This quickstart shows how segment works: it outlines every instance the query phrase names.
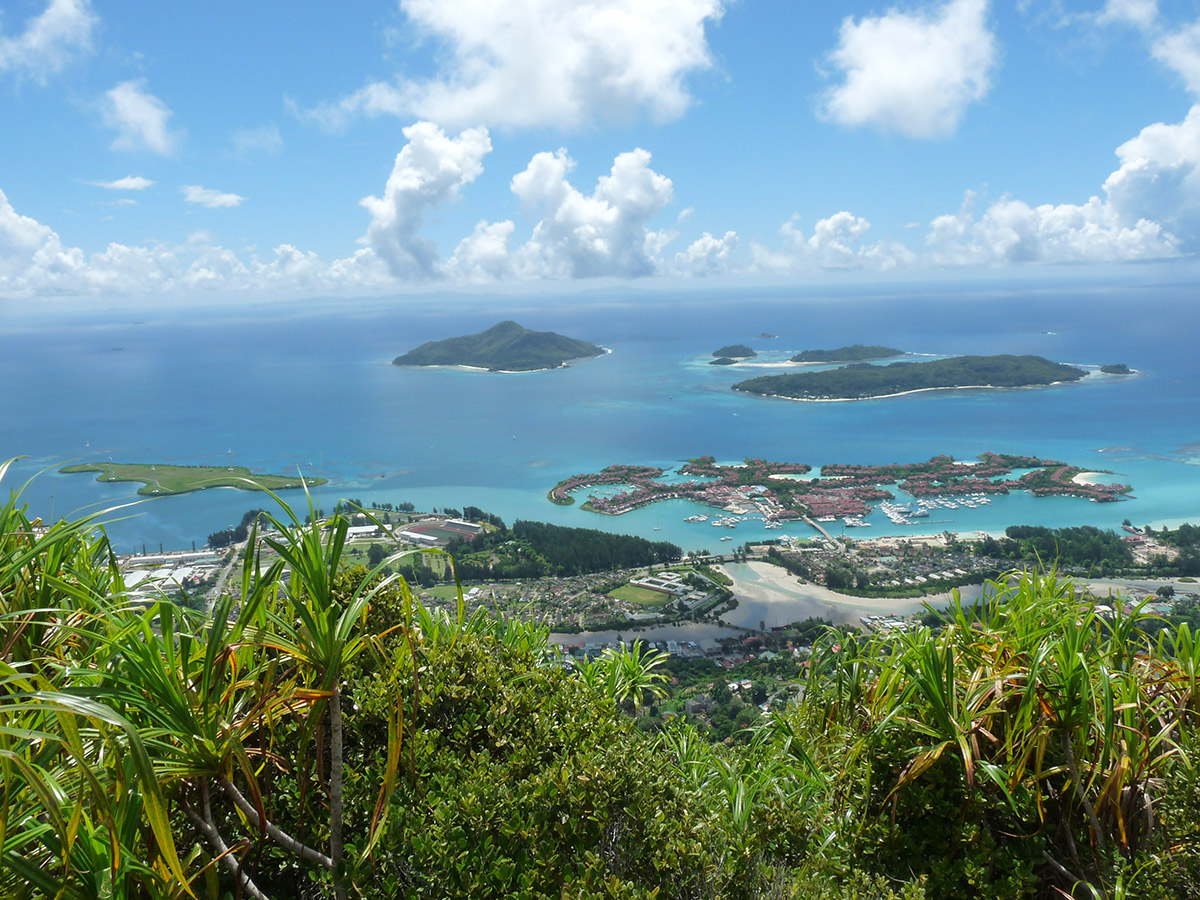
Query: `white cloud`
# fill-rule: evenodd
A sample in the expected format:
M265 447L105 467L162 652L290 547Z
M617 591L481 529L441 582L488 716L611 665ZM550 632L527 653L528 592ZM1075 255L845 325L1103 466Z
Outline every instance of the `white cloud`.
M685 250L675 255L675 270L688 274L702 276L721 273L728 268L730 255L738 248L739 240L735 231L727 231L719 240L706 231Z
M1128 225L1122 223L1120 213L1112 203L1093 197L1083 205L1068 204L1032 206L1007 196L994 203L976 220L973 209L973 197L969 192L959 214L938 216L932 223L926 238L930 251L930 262L945 265L991 265L1029 263L1106 262L1158 259L1177 255L1175 239L1157 223L1146 219L1139 219Z
M105 124L119 132L112 145L113 149L128 150L145 149L163 155L171 155L177 142L177 135L168 130L167 122L172 114L169 108L157 97L145 91L145 79L137 79L120 83L106 93L101 109Z
M208 232L194 232L183 245L132 246L115 243L89 256L78 248L66 247L53 229L16 212L0 190L0 298L121 295L138 296L192 295L206 290L284 295L331 293L351 294L395 289L397 283L371 249L363 249L346 258L326 264L315 255L286 244L279 245L266 260L252 254L247 259L214 243Z
M982 99L990 88L990 75L997 58L996 40L988 26L988 0L950 0L942 6L911 13L891 9L885 15L856 21L850 16L842 21L839 46L830 53L828 60L844 80L827 91L820 106L821 114L842 125L869 126L915 138L936 138L954 133L968 105Z
M660 233L647 230L646 223L672 199L672 181L649 168L651 154L639 148L616 156L610 174L599 178L595 190L587 197L571 185L567 177L576 165L564 151L536 153L525 170L512 179L511 188L527 210L539 212L541 217L529 240L516 254L518 272L528 277L571 278L604 276L637 277L652 274L657 266L646 245L654 246Z
M817 222L811 235L806 237L799 225L799 219L795 215L781 226L781 248L775 252L755 243L750 244L755 268L782 273L821 269L864 269L888 271L917 264L918 258L909 248L892 240L863 245L862 239L870 228L869 222L845 210Z
M412 278L432 278L442 274L433 242L418 235L426 210L456 197L460 187L475 180L483 172L482 159L492 149L487 130L483 128L466 129L456 138L450 138L437 126L428 122L419 122L402 130L409 143L398 153L382 199L370 195L359 202L372 216L364 241L385 261L394 276Z
M277 126L272 123L257 128L245 129L239 129L234 133L232 141L234 150L238 155L249 155L253 153L278 154L283 148L283 141Z
M247 199L242 196L194 185L190 185L181 188L185 201L189 203L201 205L210 208L230 208L238 206Z
M1155 57L1181 76L1187 87L1192 93L1200 95L1200 20L1175 32L1164 35L1155 42L1152 51Z
M0 34L0 73L12 72L44 84L49 76L63 69L74 57L90 51L93 31L98 21L87 0L50 0L45 10L38 16L28 21L22 33L9 37Z
M1175 124L1157 123L1142 129L1138 136L1122 144L1116 151L1122 165L1105 180L1104 189L1121 222L1126 226L1141 219L1160 222L1178 236L1180 247L1190 253L1200 248L1200 104L1192 106L1182 123Z
M509 252L509 240L515 228L514 223L508 220L492 223L482 220L476 224L474 231L460 242L446 267L447 274L460 280L472 282L486 282L500 280L513 276L513 267Z
M112 190L127 190L138 191L146 189L155 184L153 180L147 179L143 177L130 175L116 180L107 182L99 181L88 182L92 185Z
M1097 21L1102 24L1117 23L1130 24L1143 29L1149 29L1155 22L1158 15L1157 0L1107 0L1105 6L1097 17Z
M551 126L573 128L594 120L629 120L644 111L658 121L679 117L692 101L684 81L689 74L713 66L705 34L706 23L718 21L725 11L722 0L595 0L586 4L570 0L527 0L523 2L480 2L476 0L401 0L400 7L415 30L446 49L447 72L427 81L397 79L394 83L376 82L339 101L315 109L309 114L329 127L337 127L355 115L412 115L454 125L484 124L511 127Z

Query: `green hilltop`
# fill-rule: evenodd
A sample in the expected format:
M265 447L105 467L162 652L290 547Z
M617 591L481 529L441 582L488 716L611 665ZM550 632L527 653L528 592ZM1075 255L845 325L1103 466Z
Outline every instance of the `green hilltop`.
M904 351L881 345L867 345L856 344L828 350L806 350L792 357L789 361L803 363L837 363L862 362L893 357L902 355Z
M512 321L504 321L480 333L428 342L394 359L393 364L399 366L464 366L504 372L530 371L562 367L570 360L604 355L604 349L594 344L555 333L529 330Z

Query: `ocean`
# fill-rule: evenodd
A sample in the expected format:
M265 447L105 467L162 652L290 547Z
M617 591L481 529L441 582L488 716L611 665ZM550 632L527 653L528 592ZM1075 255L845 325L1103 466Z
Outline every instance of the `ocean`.
M410 501L420 509L474 505L503 516L630 533L715 551L726 532L738 542L807 532L803 525L775 532L748 521L729 532L682 520L699 509L685 501L666 502L615 519L551 504L544 495L559 479L619 462L673 467L688 457L710 455L725 463L755 457L819 464L911 462L942 453L968 459L988 450L1051 457L1133 484L1133 498L1113 505L1014 493L980 509L943 510L918 531L1001 531L1010 524L1170 525L1200 518L1200 361L1196 348L1200 310L1187 286L965 285L692 293L601 291L562 297L434 296L175 310L124 309L119 303L65 315L49 303L6 315L0 331L0 457L22 456L5 478L5 488L25 486L21 500L42 517L72 516L134 501L136 485L101 485L88 475L59 475L57 468L71 462L102 461L247 466L255 472L312 474L329 479L312 500L326 510L342 497L380 503ZM1144 374L1042 389L940 392L850 403L802 403L734 393L729 385L767 369L708 366L713 349L732 342L750 343L767 362L810 348L880 342L922 355L1028 353L1076 364L1126 363ZM393 367L390 359L427 340L475 332L506 319L602 344L611 354L567 369L514 375ZM119 550L188 548L270 498L228 488L142 502L108 515L108 532ZM904 533L877 512L852 537ZM295 490L284 496L304 516L307 498Z

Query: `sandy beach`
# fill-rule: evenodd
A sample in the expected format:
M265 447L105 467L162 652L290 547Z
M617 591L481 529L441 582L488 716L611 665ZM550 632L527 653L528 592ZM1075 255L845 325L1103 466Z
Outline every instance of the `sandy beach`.
M809 616L823 617L838 623L858 624L860 616L892 613L907 615L921 612L927 603L936 607L950 602L950 593L945 593L917 599L861 598L837 593L820 585L803 583L780 567L760 561L750 561L741 565L722 567L734 582L732 590L739 599L739 608L727 618L734 620L744 620L748 614L765 622L768 628L804 619ZM963 589L964 599L971 599L979 592L979 586L969 586ZM742 577L746 569L751 573L750 577Z

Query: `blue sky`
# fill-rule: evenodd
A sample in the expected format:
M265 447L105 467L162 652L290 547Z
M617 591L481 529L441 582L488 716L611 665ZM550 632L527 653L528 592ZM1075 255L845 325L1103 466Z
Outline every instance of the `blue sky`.
M0 12L0 299L349 296L472 286L721 284L1031 272L1164 271L1190 277L1200 237L1200 22L1194 3L1147 0L943 0L897 4L762 2L751 0L410 0L342 5L308 2L141 4L79 0L8 0Z

